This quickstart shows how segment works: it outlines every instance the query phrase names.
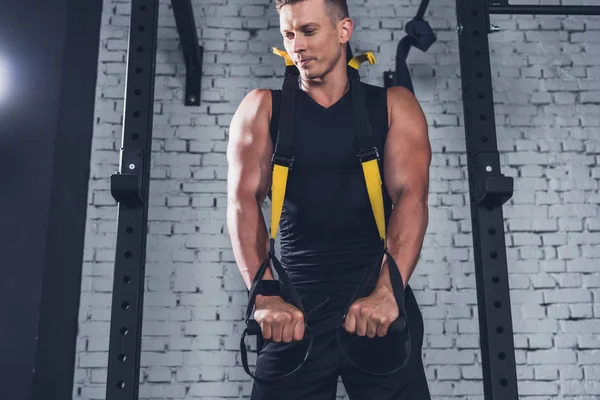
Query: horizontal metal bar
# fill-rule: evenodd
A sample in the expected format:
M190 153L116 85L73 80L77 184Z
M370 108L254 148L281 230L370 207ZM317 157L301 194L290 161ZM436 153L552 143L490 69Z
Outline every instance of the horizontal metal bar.
M488 9L490 14L519 14L552 15L600 15L600 6L557 6L535 5L512 5L490 5Z

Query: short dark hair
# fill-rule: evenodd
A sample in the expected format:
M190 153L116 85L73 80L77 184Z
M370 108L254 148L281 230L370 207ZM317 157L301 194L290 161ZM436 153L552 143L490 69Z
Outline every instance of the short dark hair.
M346 0L324 0L325 9L326 13L330 19L332 24L334 25L343 19L349 17L347 2ZM298 3L305 0L275 0L275 6L278 12L283 6Z

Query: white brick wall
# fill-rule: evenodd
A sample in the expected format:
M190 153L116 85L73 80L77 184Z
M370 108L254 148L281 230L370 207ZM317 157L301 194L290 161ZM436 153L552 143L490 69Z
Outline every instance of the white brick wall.
M516 193L504 210L520 395L527 400L566 399L590 400L600 398L600 167L600 25L598 18L551 16L493 16L491 21L502 29L490 37L498 138L503 172L516 178ZM271 54L272 45L282 47L277 16L270 0L193 0L200 41L205 48L201 107L183 106L184 67L169 1L161 1L153 143L152 176L140 398L211 400L248 397L251 385L241 366L238 345L246 294L231 252L225 220L227 131L233 113L244 95L255 87L280 87L283 60ZM424 358L433 398L439 400L483 398L466 174L466 167L454 0L432 1L428 18L439 38L426 55L414 49L410 56L416 92L428 118L434 155L431 169L430 222L420 263L411 281L424 315L426 331ZM116 207L109 191L109 177L118 167L129 7L129 1L107 0L104 4L89 202L74 399L103 399L105 390L110 308L115 241ZM354 0L349 8L358 26L352 44L360 51L373 50L379 64L361 68L365 82L382 85L382 71L392 68L397 41L403 36L403 24L416 12L417 2Z

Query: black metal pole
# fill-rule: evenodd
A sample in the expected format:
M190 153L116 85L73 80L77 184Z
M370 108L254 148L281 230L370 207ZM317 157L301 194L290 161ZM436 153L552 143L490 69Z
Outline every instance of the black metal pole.
M200 104L203 57L203 47L199 45L193 8L190 0L171 0L174 15L178 32L186 68L185 105L191 106L194 105L199 106Z
M489 14L516 14L539 15L600 15L600 6L561 6L539 5L512 5L509 4L505 5L489 5Z
M111 317L106 400L138 400L145 267L151 147L152 141L154 90L159 0L132 0L130 23L121 155L119 172L111 176L111 192L118 204L118 220Z
M457 9L459 48L466 141L473 242L478 308L480 342L485 400L517 400L518 396L513 334L504 231L502 205L512 194L512 179L504 177L500 172L499 152L497 147L488 38L489 22L485 0L456 0Z

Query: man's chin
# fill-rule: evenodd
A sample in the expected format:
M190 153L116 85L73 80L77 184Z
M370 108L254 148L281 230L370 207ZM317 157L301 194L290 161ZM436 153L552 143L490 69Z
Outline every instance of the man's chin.
M311 65L311 67L307 69L301 68L299 69L300 77L306 81L312 81L313 83L317 83L321 82L324 77L324 71L318 68L314 68L317 66L315 65Z
M310 71L304 70L300 70L301 77L306 80L311 80L315 79L315 74Z

